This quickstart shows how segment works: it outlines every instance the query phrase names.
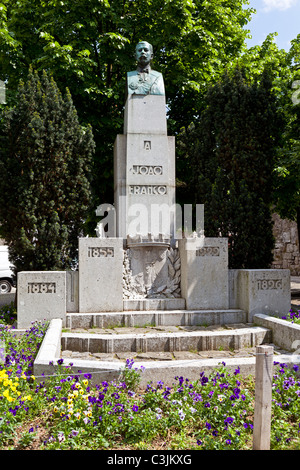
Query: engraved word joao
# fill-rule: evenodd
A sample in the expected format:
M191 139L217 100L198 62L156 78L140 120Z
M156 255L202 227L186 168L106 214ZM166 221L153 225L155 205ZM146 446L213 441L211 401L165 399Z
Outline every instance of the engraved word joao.
M109 257L114 257L114 248L112 247L88 247L88 257L92 258Z
M55 294L56 292L56 283L52 282L29 282L28 285L28 293L35 294Z
M133 165L132 170L133 174L145 175L149 176L154 175L156 176L161 175L163 174L163 170L162 166L142 165Z
M196 256L218 256L220 255L220 251L219 247L207 246L206 247L202 247L197 249L196 252Z
M258 290L269 290L282 289L282 279L259 279L258 278L257 283Z

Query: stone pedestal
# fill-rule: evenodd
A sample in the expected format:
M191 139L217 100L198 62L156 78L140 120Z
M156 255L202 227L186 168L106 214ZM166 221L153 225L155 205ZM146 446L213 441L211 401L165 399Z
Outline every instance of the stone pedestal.
M123 272L123 243L122 239L114 238L81 238L79 241L79 312L84 312L88 313L95 312L100 312L123 311L123 306L122 274Z
M66 274L66 308L68 313L71 312L78 312L79 306L79 275L78 271L67 271Z
M18 315L17 324L18 328L29 328L34 321L42 321L57 318L61 319L65 326L66 312L66 272L51 271L37 272L32 271L30 272L18 272L18 278L17 301L17 309Z
M188 310L193 309L228 309L229 305L228 278L228 242L227 238L206 238L192 238L179 240L179 247L181 262L181 288L182 296L186 301L186 307Z
M245 310L248 315L248 321L252 323L254 314L264 314L276 316L288 313L291 305L290 270L276 269L265 270L261 269L238 269L229 271L231 299L231 307Z

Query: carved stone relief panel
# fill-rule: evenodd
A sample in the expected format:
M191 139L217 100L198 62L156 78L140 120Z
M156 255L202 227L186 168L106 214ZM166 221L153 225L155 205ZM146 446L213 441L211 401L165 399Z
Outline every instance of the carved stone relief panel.
M124 253L123 286L123 294L125 298L180 298L181 294L180 289L180 258L178 249L174 249L166 245L156 245L142 246L129 247Z

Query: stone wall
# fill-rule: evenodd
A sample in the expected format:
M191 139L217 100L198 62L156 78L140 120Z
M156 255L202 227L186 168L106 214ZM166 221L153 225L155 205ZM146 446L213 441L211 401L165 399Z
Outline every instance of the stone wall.
M274 227L273 231L275 238L274 261L272 265L272 269L290 269L292 276L300 276L300 259L297 224L295 222L285 219L281 219L278 214L273 214Z

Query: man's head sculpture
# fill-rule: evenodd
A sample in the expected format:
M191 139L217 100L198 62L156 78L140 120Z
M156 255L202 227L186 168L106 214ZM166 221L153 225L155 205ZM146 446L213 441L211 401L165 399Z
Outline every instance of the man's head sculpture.
M137 62L137 70L127 73L127 90L128 94L150 95L165 95L164 84L162 74L151 69L150 65L153 57L153 48L151 44L146 41L141 41L136 45L135 54Z

